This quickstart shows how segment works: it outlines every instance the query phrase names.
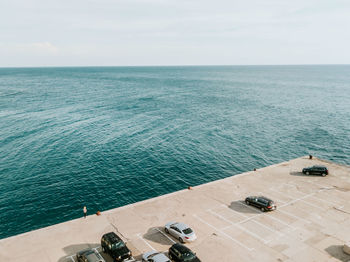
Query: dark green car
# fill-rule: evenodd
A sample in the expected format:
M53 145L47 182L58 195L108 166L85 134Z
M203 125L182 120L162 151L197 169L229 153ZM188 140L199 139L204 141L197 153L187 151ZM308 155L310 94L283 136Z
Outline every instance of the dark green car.
M325 176L329 174L327 167L319 165L313 165L315 166L304 168L303 167L302 173L308 175L318 175Z
M112 257L114 261L123 261L132 258L132 254L124 242L118 235L113 232L111 232L103 235L101 239L101 244L102 250L103 252L108 254Z
M171 260L177 262L201 262L198 258L195 253L193 253L190 249L183 245L179 243L174 243L169 249L168 255Z

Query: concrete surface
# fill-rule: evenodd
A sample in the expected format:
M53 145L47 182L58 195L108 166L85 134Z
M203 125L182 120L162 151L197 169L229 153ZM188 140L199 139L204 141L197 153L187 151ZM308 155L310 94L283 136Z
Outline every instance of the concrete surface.
M140 260L141 254L152 249L167 252L168 248L178 240L164 233L164 224L169 221L184 222L192 226L199 238L194 242L186 245L196 252L199 258L205 262L219 261L223 262L244 261L299 261L350 261L350 256L343 252L344 243L350 242L350 168L345 166L317 159L309 160L307 156L289 161L195 187L133 204L104 212L99 216L94 215L78 219L8 238L0 240L0 261L46 261L58 262L73 261L75 253L87 247L100 249L100 238L106 232L115 231L124 239L136 258ZM274 200L277 204L277 211L264 213L242 202L247 195L264 195ZM300 173L301 168L316 164L323 164L329 167L330 173L327 177L313 176L305 176ZM103 254L107 262L112 260Z

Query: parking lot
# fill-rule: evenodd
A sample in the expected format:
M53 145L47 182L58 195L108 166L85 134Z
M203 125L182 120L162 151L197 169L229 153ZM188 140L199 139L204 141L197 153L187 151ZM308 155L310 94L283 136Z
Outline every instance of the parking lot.
M104 232L114 231L121 236L133 253L135 260L140 261L142 253L152 250L166 252L172 244L180 241L165 233L164 224L170 221L183 222L191 226L197 234L197 240L186 245L194 251L202 261L331 261L350 261L350 256L342 252L342 245L350 240L350 168L316 159L309 160L307 156L210 183L130 205L102 213L101 217L89 216L86 220L80 219L6 239L0 241L0 261L5 257L9 261L39 261L74 261L75 253L85 248L95 248L101 252L99 241ZM244 200L247 195L263 195L275 201L277 209L270 212L263 212L256 208L246 204ZM315 164L322 164L329 167L330 173L327 177L302 175L301 168ZM20 248L16 257L11 257L7 251L15 248L15 239L22 245L29 244L32 248L29 254ZM56 237L55 245L45 245L45 239ZM102 254L106 261L112 261L107 255ZM37 248L40 242L41 248Z

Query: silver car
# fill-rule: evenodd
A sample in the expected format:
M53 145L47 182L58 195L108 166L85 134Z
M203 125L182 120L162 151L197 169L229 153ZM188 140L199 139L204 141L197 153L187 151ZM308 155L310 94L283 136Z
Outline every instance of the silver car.
M187 242L191 242L197 239L196 235L192 229L187 225L183 223L174 222L170 222L165 225L165 232L170 234L180 241L182 243Z
M82 251L81 251L77 253L77 261L80 262L105 262L105 261L99 253L94 249L87 249Z
M150 251L143 254L142 259L143 262L170 262L169 258L164 254L160 252L153 250L154 251Z

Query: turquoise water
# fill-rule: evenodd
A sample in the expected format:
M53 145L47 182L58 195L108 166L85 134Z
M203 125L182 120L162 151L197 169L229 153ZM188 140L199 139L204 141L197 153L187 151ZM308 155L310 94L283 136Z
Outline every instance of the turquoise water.
M350 165L350 66L224 66L220 67L117 67L0 69L0 238L6 237L82 216L82 206L87 205L90 214L179 190L191 185L197 185L311 153L319 157Z

